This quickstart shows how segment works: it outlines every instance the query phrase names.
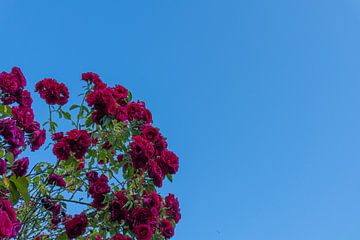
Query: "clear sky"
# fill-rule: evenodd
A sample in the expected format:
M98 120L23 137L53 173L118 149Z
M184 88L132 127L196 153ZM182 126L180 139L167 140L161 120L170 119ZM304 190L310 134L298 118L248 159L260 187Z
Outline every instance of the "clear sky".
M0 70L9 70L13 65L20 66L28 78L30 88L43 77L53 77L69 85L74 102L80 87L80 74L85 71L96 71L110 84L122 84L132 90L135 98L144 100L153 113L155 125L160 127L164 135L168 137L170 148L181 157L181 165L172 185L167 184L162 192L174 192L180 199L183 217L176 230L176 240L347 240L360 240L360 24L360 2L356 0L271 0L162 0L140 1L133 0L101 1L80 0L40 1L0 0ZM37 119L45 116L44 105L34 93ZM39 153L37 157L42 160L46 155Z

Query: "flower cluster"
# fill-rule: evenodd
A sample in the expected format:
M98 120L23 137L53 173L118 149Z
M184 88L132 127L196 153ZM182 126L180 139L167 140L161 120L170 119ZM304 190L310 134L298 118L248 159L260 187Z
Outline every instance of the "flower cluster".
M41 98L45 100L49 105L56 105L54 104L62 105L66 104L68 102L69 94L68 88L62 83L58 83L55 79L47 78L38 82L35 87L35 91L39 93Z
M46 134L44 129L40 129L40 124L36 121L34 121L34 114L32 108L32 99L30 93L23 88L26 86L26 80L20 69L15 66L10 73L4 72L0 73L0 88L1 92L0 94L3 105L8 106L16 103L19 105L11 107L11 118L2 118L0 121L0 133L4 139L4 140L7 145L7 150L12 153L15 157L21 153L21 148L27 143L29 144L32 151L38 150L45 142ZM25 134L29 140L25 143Z
M102 81L98 74L90 72L82 73L82 80L87 84L81 105L74 104L65 110L69 97L69 92L67 86L51 78L43 79L36 84L35 90L49 106L49 118L44 126L48 125L52 140L46 148L51 147L55 160L54 164L46 161L35 164L29 172L29 157L18 157L28 146L33 151L37 150L44 144L46 133L35 120L30 93L24 89L26 81L19 68L13 68L11 73L0 73L0 98L3 102L0 106L0 135L4 153L0 157L0 201L0 239L7 238L34 239L38 240L55 239L118 240L166 240L174 235L175 228L181 217L179 202L173 194L163 197L157 191L167 178L170 182L179 169L179 158L175 153L169 150L167 140L153 124L152 114L143 101L133 101L131 92L121 85L109 86ZM55 121L59 119L69 120L74 129L66 131L62 128L67 124L58 126ZM75 120L71 115L70 111L77 111ZM70 204L77 206L70 208Z
M99 178L97 172L91 171L86 174L88 179L90 183L88 193L89 191L89 193L93 199L92 206L96 208L96 209L100 209L104 207L105 206L103 203L106 194L110 192L110 188L108 184L108 179L103 173Z
M21 227L21 223L17 220L16 213L14 209L9 200L1 200L0 203L0 239L5 238L15 238L17 235Z
M60 160L68 160L73 152L75 158L80 159L82 159L87 151L91 143L90 142L90 137L89 133L85 130L82 130L74 129L68 132L67 131L67 136L64 136L63 133L57 133L53 135L53 140L54 138L57 142L54 144L53 148L53 152L57 157Z

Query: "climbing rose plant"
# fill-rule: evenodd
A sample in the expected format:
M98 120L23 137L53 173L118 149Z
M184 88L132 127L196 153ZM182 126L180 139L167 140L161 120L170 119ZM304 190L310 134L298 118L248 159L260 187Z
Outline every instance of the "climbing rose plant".
M36 84L35 90L48 105L49 118L43 125L35 120L30 92L25 90L26 80L20 69L15 66L10 73L4 72L0 73L0 156L0 239L34 239L38 240L61 239L158 240L171 238L174 234L174 230L181 217L178 200L172 193L164 198L156 191L161 188L165 178L172 182L172 176L178 172L179 160L176 154L169 150L166 139L152 123L152 114L141 101L133 101L130 91L120 85L112 87L106 85L97 74L89 72L81 74L84 87L80 103L65 108L69 98L69 92L66 85L50 78L43 79ZM50 156L41 161L24 156L31 151L37 151L44 145L47 154L52 154L56 159L55 163L49 162ZM66 126L72 126L66 131L62 130Z

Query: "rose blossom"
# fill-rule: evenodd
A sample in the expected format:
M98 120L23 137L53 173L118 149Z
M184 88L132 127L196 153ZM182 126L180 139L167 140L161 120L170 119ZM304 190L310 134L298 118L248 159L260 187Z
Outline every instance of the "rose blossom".
M124 235L119 234L115 234L113 238L111 239L114 240L133 240L129 237Z
M88 222L87 218L85 214L79 214L81 215L76 215L71 219L65 222L65 227L67 236L70 238L75 238L80 236L85 233Z
M141 134L141 136L151 142L155 142L160 139L158 138L160 137L159 130L148 124L146 124L143 128Z
M150 240L152 237L153 232L151 227L150 226L145 224L142 224L134 227L134 232L137 239L138 240Z
M25 175L27 171L29 163L29 159L26 157L19 159L14 162L12 168L13 174L14 172L15 176L20 177Z
M0 225L0 238L10 238L11 234L12 236L13 227L12 223L9 218L8 214L4 211L0 210L0 220L1 218Z
M131 120L141 120L145 122L146 123L151 123L152 121L152 115L150 111L145 107L145 103L140 101L136 102L132 102L128 104L126 106L128 114L128 119Z
M7 169L6 166L6 161L4 159L0 159L0 175L6 174Z
M60 104L58 105L63 105L67 103L68 101L69 95L68 88L63 83L59 83L54 79L47 78L42 80L37 83L35 87L35 91L39 93L41 98L45 100L47 104L51 105Z
M179 160L177 156L172 152L165 149L162 153L160 158L159 158L158 162L164 174L174 174L178 171L179 165Z
M31 107L33 101L31 97L30 92L26 90L24 90L17 96L16 100L19 104L20 106L27 107Z
M134 141L130 143L130 153L135 169L137 169L145 167L147 161L154 156L154 148L152 144L147 140L139 136L135 136L133 137Z
M161 230L162 235L167 238L171 238L174 234L174 228L172 224L169 220L165 219L163 219L160 224Z
M60 175L56 174L51 174L48 178L49 183L52 184L53 184L60 187L66 187L66 183L65 181Z
M65 160L69 159L70 155L71 155L70 148L69 144L67 142L63 141L58 141L60 142L55 143L53 147L53 152L59 160Z
M46 133L45 129L41 129L43 130L37 130L31 133L30 143L31 151L35 151L39 149L44 143L46 139Z
M178 199L172 194L169 194L165 199L165 207L167 208L166 213L166 215L170 217L177 223L178 223L181 218L180 210L179 205Z

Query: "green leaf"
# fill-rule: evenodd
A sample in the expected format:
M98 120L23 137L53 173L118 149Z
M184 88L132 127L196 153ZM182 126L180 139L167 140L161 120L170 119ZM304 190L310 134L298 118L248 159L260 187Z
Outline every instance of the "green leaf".
M73 110L80 107L81 106L75 104L73 105L69 108L69 110Z
M10 162L11 163L13 163L14 159L14 155L10 152L7 152L5 156L6 160Z
M29 182L27 178L25 177L18 177L12 176L10 179L11 182L14 183L18 191L25 201L27 203L29 203L30 199L30 196L28 190Z
M172 182L173 180L172 175L168 174L166 176L169 181Z
M57 239L60 240L67 240L68 238L65 231L64 233L63 231L63 233L59 235Z
M14 205L19 201L20 195L20 194L17 189L15 184L12 182L11 181L9 185L10 195L10 200L12 204L13 205Z
M64 118L68 120L71 120L71 114L67 112L63 112Z

